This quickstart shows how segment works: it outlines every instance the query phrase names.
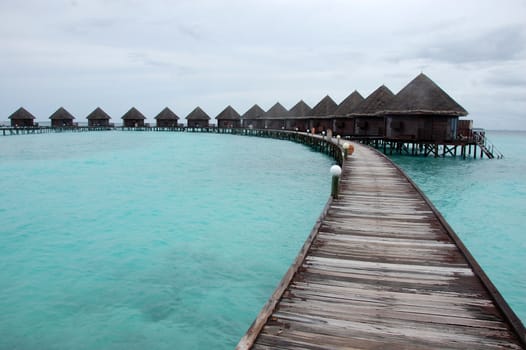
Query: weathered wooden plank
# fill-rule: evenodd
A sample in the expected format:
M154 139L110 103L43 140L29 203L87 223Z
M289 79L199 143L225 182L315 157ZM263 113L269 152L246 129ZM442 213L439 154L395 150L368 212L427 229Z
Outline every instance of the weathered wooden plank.
M421 264L403 264L383 262L374 262L354 260L339 259L316 257L318 256L307 256L305 260L306 264L323 268L330 268L350 270L359 268L373 271L377 270L384 271L415 272L419 272L427 274L434 274L452 276L473 276L473 271L468 267L461 267L439 266L425 265L423 260Z
M266 338L266 342L272 344L278 348L282 344L282 339L305 341L305 334L318 339L326 345L322 349L340 349L337 344L334 348L332 343L339 344L340 339L346 339L348 345L344 349L450 349L495 349L499 348L520 349L520 347L501 335L499 331L490 332L502 338L498 339L490 338L488 342L480 343L480 338L476 336L470 336L451 334L448 329L440 331L415 330L409 326L394 332L387 328L373 324L363 326L358 323L349 322L343 327L330 327L325 323L317 323L307 319L297 320L292 317L286 319L279 320L265 329L261 337ZM353 334L352 341L349 341L349 333ZM287 348L288 343L282 348Z
M435 342L445 342L452 341L456 343L464 343L465 348L470 349L479 348L474 345L480 343L483 338L486 344L491 344L498 343L500 339L495 340L494 337L509 340L509 333L502 334L500 331L486 331L477 329L473 327L446 327L443 325L440 327L434 327L426 322L415 323L405 322L401 322L395 325L387 323L382 323L383 318L379 317L374 320L377 322L363 322L359 320L345 320L335 317L331 318L303 312L296 313L279 311L273 316L281 322L287 321L307 324L311 326L323 326L328 329L340 330L342 335L346 333L351 334L358 332L369 335L369 338L381 335L394 337L405 337L419 340L422 342L428 341ZM484 337L485 334L491 334L491 337ZM515 348L521 349L517 344Z
M364 270L353 272L342 270L339 271L310 268L306 271L299 271L298 279L325 283L329 285L336 283L353 281L361 284L366 288L373 288L378 285L395 290L404 291L410 293L418 292L424 294L430 294L434 292L446 293L451 295L468 294L474 297L482 297L479 282L475 276L471 279L465 278L460 279L454 276L449 277L439 276L435 280L426 278L425 274L402 275L391 272L369 272Z
M393 303L400 307L407 307L420 308L426 310L438 310L442 313L464 315L461 317L474 317L472 310L488 311L488 307L491 307L492 301L488 296L481 295L476 298L468 294L452 293L446 294L435 290L429 293L419 293L419 291L413 290L409 291L393 290L383 287L367 289L362 285L356 283L353 288L352 284L348 284L344 287L336 285L330 286L318 284L311 282L307 284L300 282L294 282L294 291L288 291L283 298L291 298L312 299L330 301L336 303L343 303L344 305L358 303L371 303L388 306L392 306ZM490 313L489 311L483 319L499 319L498 312Z
M356 244L356 242L364 242L378 244L401 246L405 246L409 247L414 246L422 248L423 247L434 248L432 249L447 248L456 249L456 246L452 243L448 241L443 241L430 239L425 241L420 239L412 239L412 236L405 238L397 238L381 236L382 237L366 237L354 235L338 235L320 228L318 239L326 239L332 242L341 241L350 244Z
M506 326L499 320L488 320L477 317L463 317L462 314L445 314L442 312L430 312L438 310L429 308L423 309L419 309L415 307L399 306L392 302L382 304L362 302L363 303L334 303L313 299L303 300L299 298L284 298L279 305L279 312L291 312L303 315L312 315L329 319L335 318L339 320L348 321L355 321L389 325L393 327L397 327L401 325L405 326L411 322L417 325L421 323L425 323L429 326L435 323L439 328L443 329L444 325L455 325L479 328L477 332L482 332L486 329L507 330Z

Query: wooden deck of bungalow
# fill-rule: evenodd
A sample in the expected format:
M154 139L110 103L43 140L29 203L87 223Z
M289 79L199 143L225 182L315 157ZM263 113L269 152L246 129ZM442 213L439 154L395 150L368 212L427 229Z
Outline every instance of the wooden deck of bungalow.
M472 137L461 140L455 140L438 142L406 140L400 139L389 139L382 137L366 137L352 136L350 139L376 148L384 152L382 153L391 155L396 154L416 156L433 157L460 156L464 159L472 157L475 159L478 157L483 158L484 156L490 159L499 159L505 156L490 142L487 137Z
M519 349L525 346L524 327L447 223L419 189L395 166L384 156L370 147L355 144L355 153L344 163L339 199L330 200L296 259L263 309L238 345L236 349L494 349L498 348Z

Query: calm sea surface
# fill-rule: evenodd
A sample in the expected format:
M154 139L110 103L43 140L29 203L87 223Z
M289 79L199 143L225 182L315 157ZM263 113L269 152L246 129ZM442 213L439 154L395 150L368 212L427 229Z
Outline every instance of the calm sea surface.
M329 191L328 169L333 161L300 145L281 141L224 135L103 132L86 134L58 134L0 137L0 349L232 349L270 295L302 245L326 201ZM526 321L526 245L523 237L526 213L526 133L488 133L506 157L501 160L473 160L393 157L427 194L462 239L521 319Z
M506 157L499 160L465 160L449 158L444 159L404 157L392 157L420 187L440 211L462 240L521 320L526 324L526 164L526 132L488 132L487 136Z
M329 168L332 160L301 145L276 140L236 136L175 133L101 132L81 134L55 134L0 137L0 349L232 349L247 329L295 257L326 203L330 190Z

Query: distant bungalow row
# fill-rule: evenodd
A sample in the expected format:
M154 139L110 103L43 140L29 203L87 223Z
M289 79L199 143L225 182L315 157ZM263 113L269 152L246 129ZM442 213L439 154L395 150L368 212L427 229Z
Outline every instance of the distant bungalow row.
M453 141L470 135L472 128L472 120L458 120L469 113L429 78L422 73L415 78L396 94L383 85L365 98L357 91L353 92L338 105L330 96L326 96L317 104L312 109L302 100L288 110L278 102L266 112L256 104L241 115L230 105L215 117L218 128L248 128L293 130L330 133L334 135L364 137L380 137L393 140L444 142ZM199 107L186 116L187 128L209 128L210 116ZM166 106L155 118L157 128L179 128L179 117ZM50 116L52 127L73 127L75 117L62 107ZM22 107L9 117L12 126L24 127L33 126L35 117ZM124 127L144 127L146 117L134 107L122 116ZM87 118L89 127L111 126L110 121L111 117L98 106Z

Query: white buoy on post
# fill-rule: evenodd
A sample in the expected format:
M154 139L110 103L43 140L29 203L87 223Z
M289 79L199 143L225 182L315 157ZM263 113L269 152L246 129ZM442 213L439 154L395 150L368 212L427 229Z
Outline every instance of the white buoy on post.
M337 165L333 165L330 169L330 174L332 175L332 179L331 194L332 198L336 199L338 198L339 186L339 179L342 171L341 167Z
M338 135L336 136L337 142L338 146L340 143L340 137L341 139L340 135Z
M346 161L348 156L348 152L350 145L350 144L346 142L343 144L344 154L344 158Z

